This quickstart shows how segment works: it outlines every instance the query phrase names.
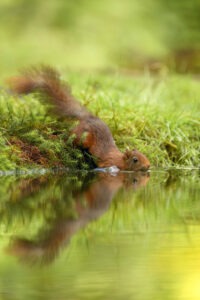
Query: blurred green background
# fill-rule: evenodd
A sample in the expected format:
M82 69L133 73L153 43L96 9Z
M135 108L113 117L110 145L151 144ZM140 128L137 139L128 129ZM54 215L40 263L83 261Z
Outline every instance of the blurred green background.
M46 63L62 67L85 70L92 69L116 69L132 71L138 71L149 70L156 73L172 71L183 72L192 72L196 73L200 71L200 0L144 0L140 1L132 0L78 0L74 1L66 0L33 1L21 0L1 0L0 9L0 76L29 64Z

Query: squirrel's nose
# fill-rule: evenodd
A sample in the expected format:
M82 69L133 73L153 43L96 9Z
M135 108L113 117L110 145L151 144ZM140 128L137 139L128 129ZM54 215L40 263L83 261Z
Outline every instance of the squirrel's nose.
M150 167L150 164L147 165L142 167L141 170L142 171L148 171Z

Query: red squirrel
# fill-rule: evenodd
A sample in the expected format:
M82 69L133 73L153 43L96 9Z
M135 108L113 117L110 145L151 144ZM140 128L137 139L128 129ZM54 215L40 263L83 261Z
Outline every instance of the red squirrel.
M11 89L14 93L21 94L27 94L36 92L40 94L44 99L53 104L55 110L59 115L74 119L79 121L78 125L70 132L75 135L74 145L85 150L94 157L97 167L103 168L112 166L116 166L119 170L146 171L150 168L150 163L146 156L141 153L137 150L126 150L124 154L117 148L109 128L104 122L90 112L73 97L67 84L60 79L60 74L53 68L47 66L43 66L39 68L32 68L24 72L20 75L9 79L8 82Z

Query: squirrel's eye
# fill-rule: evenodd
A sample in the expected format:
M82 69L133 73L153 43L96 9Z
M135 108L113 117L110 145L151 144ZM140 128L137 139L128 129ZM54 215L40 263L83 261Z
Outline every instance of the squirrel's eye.
M134 163L137 163L138 162L138 158L137 157L133 157L133 159L132 159Z

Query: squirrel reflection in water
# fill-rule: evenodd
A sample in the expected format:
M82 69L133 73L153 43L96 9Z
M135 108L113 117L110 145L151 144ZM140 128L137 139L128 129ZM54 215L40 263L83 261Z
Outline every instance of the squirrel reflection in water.
M115 175L108 173L99 173L93 182L88 185L87 181L79 191L72 189L73 200L76 214L76 218L68 217L61 217L59 215L54 219L50 225L50 229L42 228L35 238L29 239L17 237L14 237L7 249L8 253L15 256L28 263L38 263L47 264L53 262L62 248L68 244L73 235L74 235L82 228L83 228L92 221L97 219L108 210L112 200L115 195L121 188L137 190L137 189L146 185L149 180L150 176L149 172L144 172L126 173L120 172ZM44 186L44 179L41 184L43 186L41 187L37 180L32 182L30 180L27 185L23 182L23 188L21 193L27 195L29 189L31 194L35 192L36 193ZM65 191L65 197L70 194L70 191Z

